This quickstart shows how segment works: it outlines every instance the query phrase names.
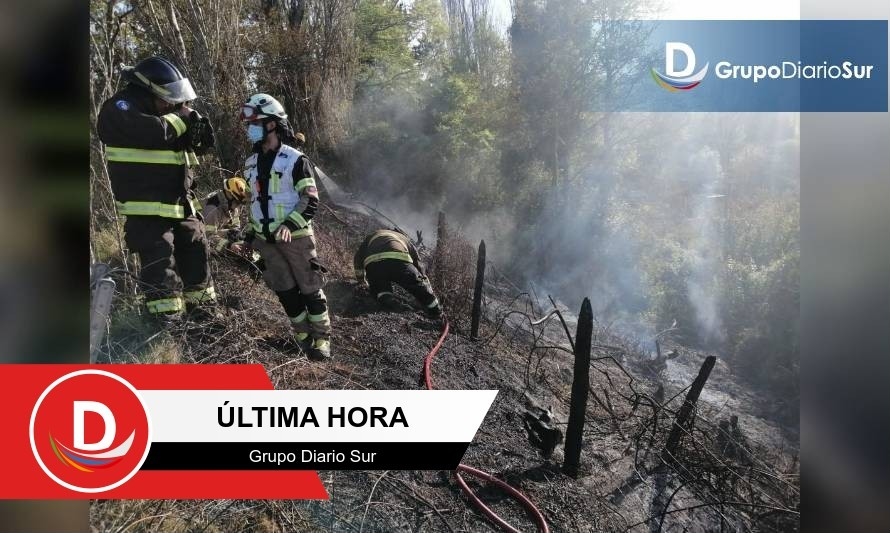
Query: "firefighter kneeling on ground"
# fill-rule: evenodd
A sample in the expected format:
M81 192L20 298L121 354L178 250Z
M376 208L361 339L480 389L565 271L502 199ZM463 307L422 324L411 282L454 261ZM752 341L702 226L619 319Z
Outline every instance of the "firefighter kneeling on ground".
M401 310L405 307L398 301L392 291L394 283L402 287L419 301L427 315L436 318L440 317L442 313L441 307L422 268L417 250L408 236L396 230L381 229L367 236L356 252L354 258L355 279L360 283L367 281L371 293L383 308L393 310Z
M311 221L320 205L314 175L314 167L307 157L294 147L295 137L283 105L268 94L260 93L252 96L241 107L241 119L247 126L247 136L253 144L253 153L245 162L244 174L251 192L250 224L243 246L232 246L236 253L249 254L251 247L259 251L265 266L263 276L268 286L276 293L293 327L295 340L311 360L322 360L330 357L330 341L331 325L323 286L325 269L318 260Z
M197 155L203 155L214 146L213 130L208 120L189 108L187 104L197 98L188 79L167 59L151 57L123 70L123 78L128 85L102 104L97 123L98 136L105 145L106 161L118 214L127 216L124 226L126 244L131 252L138 254L141 264L140 278L148 312L165 320L179 316L185 306L192 318L213 318L216 295L211 280L204 226L198 213L191 167L197 164Z
M204 198L201 203L201 211L205 226L207 237L211 250L221 252L235 244L241 242L239 225L240 217L240 208L247 203L249 195L248 183L242 178L237 176L224 180L222 189L213 192Z

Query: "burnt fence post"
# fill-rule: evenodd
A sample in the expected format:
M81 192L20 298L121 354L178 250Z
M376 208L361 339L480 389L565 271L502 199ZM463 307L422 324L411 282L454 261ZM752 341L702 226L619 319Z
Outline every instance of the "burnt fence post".
M471 340L476 340L478 336L479 325L481 316L481 308L486 260L486 246L483 239L479 245L477 257L477 264L471 322Z
M662 460L668 464L676 464L677 455L676 455L682 435L685 432L684 427L686 426L703 388L716 362L716 356L708 356L702 365L696 378L693 382L678 413L674 422L666 444L662 454Z
M568 425L566 432L566 442L564 450L564 461L563 470L568 476L577 477L580 464L580 458L582 447L582 441L589 387L589 376L593 322L592 309L589 299L585 298L582 304L578 319L574 351L574 366Z

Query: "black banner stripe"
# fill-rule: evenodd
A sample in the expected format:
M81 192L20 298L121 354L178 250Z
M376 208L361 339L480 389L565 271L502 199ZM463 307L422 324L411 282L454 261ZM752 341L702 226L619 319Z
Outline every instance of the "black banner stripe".
M452 470L456 468L470 443L435 442L431 443L380 442L368 443L279 443L157 442L151 444L150 452L140 470Z

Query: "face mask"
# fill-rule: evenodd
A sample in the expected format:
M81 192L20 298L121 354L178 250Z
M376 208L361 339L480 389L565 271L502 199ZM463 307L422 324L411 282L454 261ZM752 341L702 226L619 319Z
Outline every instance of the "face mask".
M250 124L247 129L247 135L250 141L254 143L258 142L263 140L265 130L263 126L261 125Z

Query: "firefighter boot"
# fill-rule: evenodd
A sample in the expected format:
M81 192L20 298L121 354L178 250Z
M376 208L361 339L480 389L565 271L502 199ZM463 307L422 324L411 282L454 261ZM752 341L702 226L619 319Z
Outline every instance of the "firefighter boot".
M307 353L308 359L315 361L321 361L329 359L331 357L330 352L330 341L327 339L320 339L313 339L310 347Z
M438 319L442 317L442 312L441 307L436 300L432 307L426 307L425 311L428 317Z
M197 324L201 324L214 322L223 319L224 315L215 303L204 303L200 304L196 303L186 303L186 319Z
M410 311L412 308L398 299L394 294L387 292L383 292L377 295L378 304L385 310L393 312L399 312Z
M178 328L182 326L184 321L184 315L182 311L177 311L179 312L154 313L148 315L154 324L158 329L167 330L173 328Z
M196 287L191 290L186 290L183 294L186 310L186 318L190 321L196 323L202 323L215 321L223 318L223 315L219 309L217 303L217 297L215 289L211 283L204 287Z
M294 332L294 341L297 345L302 353L309 354L313 343L308 333L302 332Z

